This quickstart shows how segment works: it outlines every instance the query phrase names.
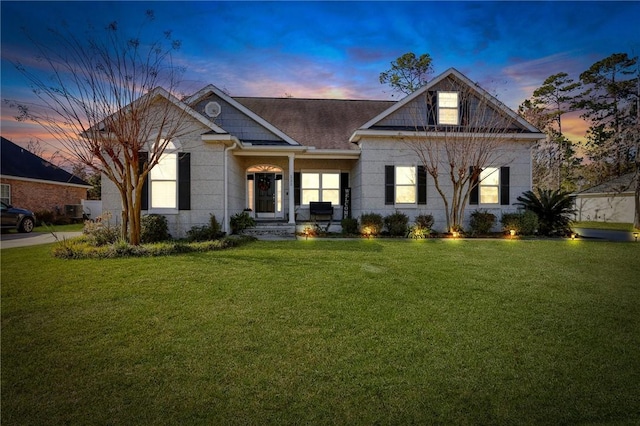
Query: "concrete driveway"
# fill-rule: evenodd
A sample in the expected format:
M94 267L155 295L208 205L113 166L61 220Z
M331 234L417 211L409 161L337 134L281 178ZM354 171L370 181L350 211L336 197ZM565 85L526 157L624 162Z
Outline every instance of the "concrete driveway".
M0 236L0 247L1 249L36 245L54 243L54 242L81 236L83 232L56 232L55 236L51 233L34 232L32 233L2 233Z
M632 232L623 231L605 230L594 229L580 228L574 228L574 231L578 233L581 237L590 238L609 241L635 241L635 239Z

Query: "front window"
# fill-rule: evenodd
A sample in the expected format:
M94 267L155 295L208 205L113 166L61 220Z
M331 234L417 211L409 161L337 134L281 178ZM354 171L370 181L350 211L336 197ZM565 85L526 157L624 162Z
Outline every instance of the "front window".
M416 195L417 191L416 186L416 170L415 166L399 166L395 168L395 204L416 204Z
M151 194L151 208L162 209L177 209L177 155L174 144L170 142L161 157L159 161L150 171Z
M312 201L319 201L330 202L334 205L340 205L340 172L302 172L301 177L301 182L302 204L307 205Z
M0 201L8 205L12 204L11 203L10 190L10 185L8 184L1 184L0 187Z
M438 92L438 124L445 125L459 125L459 101L457 92Z
M480 175L479 189L480 203L483 204L499 204L499 193L500 177L499 168L490 167L483 169Z

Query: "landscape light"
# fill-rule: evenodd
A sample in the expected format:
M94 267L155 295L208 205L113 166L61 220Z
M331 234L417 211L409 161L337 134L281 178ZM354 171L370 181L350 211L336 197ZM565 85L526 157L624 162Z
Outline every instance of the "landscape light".
M509 232L512 239L516 234L516 230L515 229L511 229Z
M639 234L638 232L634 232L633 235L635 239L635 243L636 241L637 243Z
M459 233L458 231L454 231L453 230L452 235L454 239L459 237Z

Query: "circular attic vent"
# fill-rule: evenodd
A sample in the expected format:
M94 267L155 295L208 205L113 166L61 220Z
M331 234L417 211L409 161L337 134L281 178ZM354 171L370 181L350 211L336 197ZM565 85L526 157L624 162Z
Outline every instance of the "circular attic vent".
M221 110L221 106L216 102L209 102L205 107L205 112L207 116L214 118L218 116L220 114Z

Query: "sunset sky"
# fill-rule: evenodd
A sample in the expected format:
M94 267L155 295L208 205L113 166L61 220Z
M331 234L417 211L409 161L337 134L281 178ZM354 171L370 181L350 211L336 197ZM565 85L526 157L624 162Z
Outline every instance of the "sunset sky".
M26 28L35 38L47 37L46 28L64 23L82 33L90 23L100 28L115 20L124 34L137 30L146 10L153 9L157 18L147 29L155 38L169 28L182 43L178 58L186 67L186 90L194 92L208 84L214 84L234 96L306 97L394 99L392 92L378 81L379 73L390 68L390 62L406 52L430 53L436 75L453 66L515 110L551 74L566 72L575 78L592 64L614 53L625 52L632 56L640 53L640 2L329 2L55 2L3 1L1 5L1 99L25 100L31 95L25 80L14 68L11 61L33 62L33 51L22 30ZM2 103L2 136L24 146L31 139L46 138L37 127L13 120L15 112ZM574 139L580 139L585 126L579 121L567 119L563 125Z

